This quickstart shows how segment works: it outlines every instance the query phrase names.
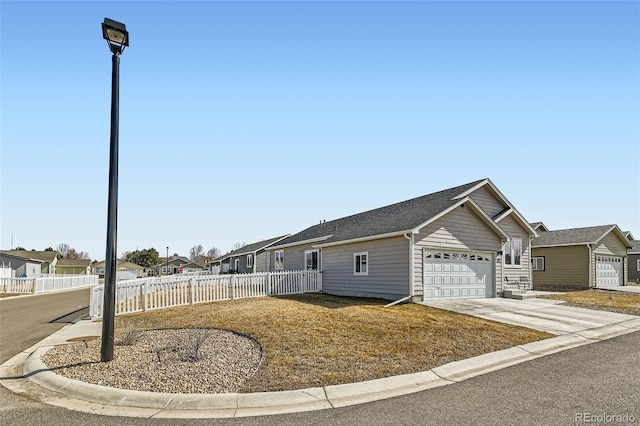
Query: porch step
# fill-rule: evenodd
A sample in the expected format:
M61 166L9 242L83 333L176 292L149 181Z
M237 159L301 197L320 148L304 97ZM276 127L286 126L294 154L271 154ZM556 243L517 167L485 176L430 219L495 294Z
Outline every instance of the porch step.
M504 288L503 290L502 297L505 298L520 300L536 298L536 295L534 294L529 293L525 290L513 289Z

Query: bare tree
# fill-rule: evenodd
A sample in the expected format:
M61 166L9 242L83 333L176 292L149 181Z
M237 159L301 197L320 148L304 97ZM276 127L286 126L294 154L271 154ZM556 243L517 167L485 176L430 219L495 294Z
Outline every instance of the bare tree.
M207 257L208 257L213 260L221 256L222 253L221 253L220 249L214 246L215 247L213 247L207 251Z
M237 250L247 245L247 243L243 241L244 242L239 242L234 244L233 249L233 250Z
M204 250L201 244L195 246L190 249L190 254L189 258L191 261L195 261L200 257L204 255Z
M71 249L69 245L68 244L60 243L56 248L56 250L58 253L62 258L66 258L69 251Z

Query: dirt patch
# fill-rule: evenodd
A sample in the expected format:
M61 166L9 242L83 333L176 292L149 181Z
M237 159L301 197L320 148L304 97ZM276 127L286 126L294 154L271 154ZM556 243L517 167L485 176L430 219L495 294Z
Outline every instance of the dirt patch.
M633 315L640 315L640 294L632 294L615 291L599 290L592 289L581 291L575 291L560 295L554 295L544 296L544 298L565 301L568 306L572 306L588 308Z

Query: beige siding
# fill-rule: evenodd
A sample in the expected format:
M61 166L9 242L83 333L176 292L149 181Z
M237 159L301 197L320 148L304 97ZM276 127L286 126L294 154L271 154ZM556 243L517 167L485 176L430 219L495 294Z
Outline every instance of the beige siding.
M545 271L533 271L533 281L534 289L562 288L566 287L583 288L589 288L589 251L586 245L579 246L554 247L542 248L533 248L532 255L535 257L543 256L545 259Z
M485 185L472 193L470 197L492 218L499 213L505 210L508 206L505 204L495 196L492 193Z
M624 274L623 279L623 283L628 282L628 275L627 248L620 240L613 231L607 234L593 250L592 273L593 281L592 286L596 286L596 255L611 255L624 257L623 262L623 268Z
M523 278L529 281L532 279L530 271L531 267L530 257L531 250L528 232L520 226L520 225L513 217L513 213L499 222L499 225L508 233L511 238L522 239L522 251L521 266L515 266L503 265L504 276L510 281L513 282L523 281ZM506 280L503 279L502 281L498 281L499 285L499 289L497 291L501 292L502 290L500 283L505 284Z
M323 280L323 292L331 294L362 297L374 297L392 300L396 300L409 295L409 240L401 236L351 244L322 248ZM368 252L368 275L354 275L354 253Z
M478 251L495 253L501 249L501 242L498 236L468 208L459 207L421 230L419 234L414 236L414 291L416 296L423 296L423 247L442 248L466 251ZM499 272L494 275L499 277Z

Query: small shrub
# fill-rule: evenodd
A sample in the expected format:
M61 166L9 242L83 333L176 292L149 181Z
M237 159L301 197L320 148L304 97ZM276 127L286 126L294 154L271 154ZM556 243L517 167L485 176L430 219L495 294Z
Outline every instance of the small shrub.
M127 322L124 326L122 330L118 335L119 339L116 341L116 345L123 346L131 346L137 343L141 335L142 323L131 322Z
M187 330L179 346L184 352L183 360L194 362L202 359L202 353L201 351L202 347L213 334L213 330L206 328L193 328Z

